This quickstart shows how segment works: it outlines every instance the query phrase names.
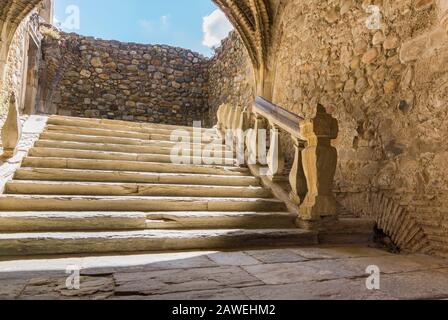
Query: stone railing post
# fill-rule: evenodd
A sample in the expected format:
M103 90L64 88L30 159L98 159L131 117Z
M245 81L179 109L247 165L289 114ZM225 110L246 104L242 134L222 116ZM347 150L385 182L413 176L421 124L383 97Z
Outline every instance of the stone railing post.
M252 163L255 164L259 164L263 166L267 166L266 149L266 138L267 140L266 134L267 126L266 121L261 115L255 114L255 125L253 130L253 136L250 142L251 143Z
M282 176L285 166L285 160L284 153L281 146L280 139L280 129L276 124L271 124L270 139L270 146L269 151L267 157L267 162L269 170L267 174L269 178L273 181L279 180Z
M12 93L9 100L9 106L7 118L2 129L1 133L1 137L3 149L2 158L10 158L14 156L21 136L21 126L18 107L14 93Z
M305 143L296 137L292 137L294 145L295 155L293 165L290 174L289 178L290 184L292 190L290 194L290 198L295 204L300 205L304 199L307 193L307 183L305 175L303 168L303 161L302 152L305 148Z
M339 129L337 120L327 113L324 107L319 104L316 116L314 119L303 121L300 126L301 132L307 143L306 148L302 151L303 161L303 167L307 182L307 186L308 192L300 208L300 219L306 221L318 221L324 219L332 218L337 219L337 207L335 197L333 191L333 185L337 164L337 150L331 144L331 140L337 138Z
M226 104L224 104L220 106L217 113L217 124L216 129L217 127L218 133L222 136L220 137L224 137L225 133L225 124L226 114L228 109L228 105Z

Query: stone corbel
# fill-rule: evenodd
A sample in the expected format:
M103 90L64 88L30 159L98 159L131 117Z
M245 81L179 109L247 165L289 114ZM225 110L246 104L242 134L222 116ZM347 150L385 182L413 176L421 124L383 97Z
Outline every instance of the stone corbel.
M18 107L14 93L12 93L9 100L9 106L7 118L2 129L1 133L1 137L3 149L2 159L7 159L12 157L16 154L16 150L21 136L21 126Z

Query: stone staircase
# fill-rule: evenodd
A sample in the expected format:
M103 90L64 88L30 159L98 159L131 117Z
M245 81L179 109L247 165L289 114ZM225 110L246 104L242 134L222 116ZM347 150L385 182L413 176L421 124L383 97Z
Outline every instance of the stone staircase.
M251 175L249 169L231 165L185 165L172 163L170 155L175 143L169 140L173 130L181 129L189 136L193 128L154 124L142 124L119 121L52 116L48 120L46 128L30 151L12 180L7 183L4 194L0 196L0 256L55 254L74 254L227 248L261 246L310 245L318 243L318 232L297 229L294 223L296 215L288 212L284 203L274 198L270 191L262 187L258 178ZM202 144L191 144L190 148L203 148L216 137L215 129L203 129L203 134L207 137Z

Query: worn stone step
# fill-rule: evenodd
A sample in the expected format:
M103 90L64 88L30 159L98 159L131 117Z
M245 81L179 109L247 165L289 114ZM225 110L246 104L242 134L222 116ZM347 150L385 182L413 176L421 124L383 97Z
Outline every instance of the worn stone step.
M66 141L44 140L40 140L35 143L35 147L46 148L73 149L80 150L103 151L118 152L137 153L158 154L169 155L173 154L180 155L189 155L193 156L196 150L191 145L187 148L180 144L177 149L174 149L175 146L164 146L160 145L156 142L150 145L132 145L112 144L97 142L99 143L90 143ZM217 147L213 146L213 148L208 150L214 150L209 154L220 158L232 158L232 155L235 155L235 152L228 152L225 146Z
M75 182L71 181L67 182L51 181L34 181L19 180L6 183L5 193L10 194L26 194L30 195L34 194L45 195L84 195L107 196L155 196L160 197L164 196L173 197L208 197L263 198L273 197L270 191L261 187L243 187L221 186L193 185L155 184L108 183L90 182Z
M252 176L207 175L201 174L185 174L163 173L154 173L123 171L91 170L61 169L53 168L28 168L24 167L17 170L14 176L15 180L38 180L61 181L98 182L112 182L135 183L155 183L178 184L190 184L230 186L259 186L261 181L257 178Z
M184 165L168 163L158 163L131 161L98 160L94 159L82 159L60 158L27 157L23 161L22 165L26 167L45 168L74 169L101 170L126 171L145 172L170 173L184 173L207 174L229 175L242 176L250 174L247 168L219 166L195 165Z
M0 207L2 211L258 211L262 212L273 211L286 211L286 207L284 203L275 199L251 198L216 198L182 197L139 197L123 196L119 197L105 196L79 196L11 195L0 195Z
M86 232L34 233L18 233L0 234L0 256L38 255L71 254L84 254L120 252L137 252L171 250L210 249L221 249L232 248L302 246L314 245L318 243L317 232L294 229L276 229L252 230L231 229L227 230L156 230L109 232Z
M25 212L0 212L0 232L35 232L90 231L127 230L162 229L185 229L250 229L295 228L294 221L296 216L286 212L163 212L95 212L83 211L79 212L55 211L48 212L32 211Z
M219 139L216 129L207 129L199 128L195 129L192 127L184 128L186 127L175 127L169 128L155 127L133 126L119 124L115 124L101 123L101 124L93 126L98 129L113 131L148 134L165 135L171 136L174 131L178 132L176 134L183 136L188 136L193 137L194 134L198 135L199 134L203 137L207 137L215 139ZM65 121L57 121L49 120L47 123L48 126L73 127L76 128L92 128L92 123L87 122L83 120L77 121Z
M35 147L30 150L28 154L31 157L37 157L64 158L87 159L105 160L128 161L148 162L171 163L173 159L170 155L156 154L128 153L121 152L101 151L86 150L68 149ZM220 164L226 166L235 166L237 162L235 159L195 157L191 157L191 162Z
M87 118L71 117L54 115L49 117L48 124L56 125L75 126L84 126L91 127L92 125L97 126L105 126L122 127L129 128L133 130L138 129L142 129L149 130L153 129L172 130L180 129L188 131L193 131L193 126L183 126L162 124L148 123L144 123L125 121L119 120L99 119ZM202 128L202 132L212 133L216 133L216 130L212 128Z
M131 138L136 139L149 140L172 141L172 137L187 137L186 141L193 141L193 136L188 133L189 132L176 130L170 131L161 131L161 133L146 133L126 131L111 130L107 129L69 126L47 125L45 131L46 132L53 132L86 135L113 137ZM201 139L203 143L207 143L215 141L219 139L218 136L208 135L210 134L204 134Z
M120 230L139 230L147 229L147 214L142 212L35 212L0 212L0 232L29 232L52 231L97 231Z
M123 145L146 146L154 146L167 148L171 148L179 142L167 141L147 140L131 138L112 137L87 135L71 134L52 132L45 131L40 136L40 140L49 140L62 141L73 142L96 143ZM190 148L196 147L197 145L208 146L212 145L217 148L218 146L223 145L223 141L218 141L210 143L201 143L203 144L196 143L192 140L190 140Z
M204 212L155 212L147 213L147 229L208 229L237 228L248 229L281 228L296 228L295 223L297 215L287 212L219 212L208 211Z

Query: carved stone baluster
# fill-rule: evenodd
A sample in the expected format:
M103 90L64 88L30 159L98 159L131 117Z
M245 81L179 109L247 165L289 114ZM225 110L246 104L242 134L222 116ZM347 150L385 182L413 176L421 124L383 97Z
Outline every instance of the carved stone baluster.
M264 118L257 114L255 116L255 126L253 130L252 138L250 142L251 155L250 160L251 160L250 164L259 164L263 166L267 165L266 150L267 152L266 145L266 131L267 127L266 122Z
M300 205L305 198L307 191L307 183L305 175L303 168L302 153L305 147L305 142L302 141L295 137L292 137L295 151L295 155L293 165L290 174L289 179L292 190L290 194L290 199L296 204Z
M19 112L14 93L12 93L9 100L9 108L7 118L2 129L1 136L3 148L2 158L8 158L15 156L17 146L19 142L21 135L21 125L19 117Z
M304 121L301 125L301 133L307 141L307 145L302 153L303 157L303 167L307 182L308 192L300 208L300 219L307 221L317 221L323 218L337 218L337 207L335 197L333 193L333 185L337 164L337 150L331 146L331 140L337 138L339 129L337 120L327 113L324 107L319 104L316 117L313 119Z
M282 175L284 171L285 164L285 160L284 153L280 141L280 129L277 125L271 124L270 139L270 148L268 154L267 161L269 169L268 174L269 178L274 181L279 179Z
M222 136L225 131L224 126L224 118L226 110L226 105L224 104L220 106L217 112L217 125L216 127L218 131L221 135Z

